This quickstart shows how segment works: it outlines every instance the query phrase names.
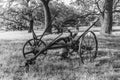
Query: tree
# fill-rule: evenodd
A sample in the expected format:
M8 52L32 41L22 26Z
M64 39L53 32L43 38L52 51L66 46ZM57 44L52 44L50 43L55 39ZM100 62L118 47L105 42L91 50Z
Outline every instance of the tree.
M47 31L45 32L52 33L52 29L51 20L51 15L49 5L50 0L41 0L43 4L44 8L45 20L45 26L47 29Z
M17 5L13 5L14 3L14 0L12 0L10 3L12 4L10 5L9 6L4 8L2 13L2 10L0 14L0 18L4 19L4 23L3 21L4 24L11 23L7 25L10 26L10 27L15 29L16 30L21 30L19 29L24 30L28 30L28 32L31 32L33 28L33 23L36 22L34 23L38 22L36 23L41 22L43 22L44 15L43 14L42 6L41 4L37 4L34 0L21 0L19 1L17 0L15 3L17 3ZM14 26L15 25L17 26Z
M34 19L33 18L32 11L28 8L30 8L30 4L31 4L30 0L25 0L26 2L26 7L28 10L27 15L28 13L29 19L27 19L29 22L29 30L28 31L29 33L32 32L33 28Z
M113 11L113 0L105 0L104 5L103 5L103 9L102 10L100 10L100 13L101 13L101 34L111 34L111 31L112 31L112 22L113 22L113 12L112 12ZM97 5L99 5L97 4ZM100 7L98 6L98 7Z
M101 33L104 34L110 34L112 30L112 26L113 16L112 12L113 14L113 0L90 0L92 1L86 0L77 0L77 3L85 5L83 6L86 7L87 10L89 10L88 13L90 10L90 8L92 5L94 9L92 10L95 11L93 10L98 11L95 13L97 13L99 14L96 14L101 16L101 21L100 19L101 23ZM97 6L93 6L94 5L95 5ZM99 11L99 13L97 12Z
M70 6L66 6L63 2L59 3L56 1L52 1L52 4L50 6L51 14L52 16L56 15L53 21L52 22L52 26L59 31L58 32L58 33L62 32L61 28L64 27L76 27L76 28L79 26L75 26L78 24L78 18L82 15L79 15L78 10L75 8Z

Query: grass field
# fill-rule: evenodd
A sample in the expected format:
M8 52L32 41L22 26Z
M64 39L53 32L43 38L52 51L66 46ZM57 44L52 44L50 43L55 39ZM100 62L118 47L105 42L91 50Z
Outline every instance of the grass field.
M22 49L23 45L27 39L31 38L31 34L29 34L29 36L24 33L20 32L20 33L12 33L11 31L11 35L9 32L7 33L3 33L6 34L8 36L9 33L10 36L15 34L19 34L16 36L19 38L6 38L5 40L5 36L0 38L0 80L120 80L120 36L114 36L104 37L99 35L98 38L99 45L99 49L98 54L96 59L93 63L85 64L87 65L80 64L79 66L78 61L79 60L60 60L59 57L58 57L54 55L60 52L56 51L49 51L48 55L46 57L43 61L37 61L35 65L30 66L30 71L28 72L26 72L24 65L25 60L23 57L22 53ZM24 34L25 37L24 38L22 37ZM22 33L22 36L21 35ZM27 36L29 37L26 37Z

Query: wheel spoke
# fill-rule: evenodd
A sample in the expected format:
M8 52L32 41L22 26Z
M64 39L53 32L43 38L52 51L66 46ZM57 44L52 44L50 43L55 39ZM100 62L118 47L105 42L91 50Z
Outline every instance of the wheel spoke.
M23 49L23 55L25 59L30 59L36 56L39 51L41 51L41 47L46 47L45 46L45 43L43 41L39 41L37 38L37 40L31 39L29 40L24 44ZM40 43L39 47L38 45L38 40ZM43 49L44 48L42 48L42 49Z
M38 48L42 43L41 41L38 45Z
M89 35L86 36L87 47L91 46L89 45L90 41L89 39L91 39L87 36Z
M34 52L32 51L28 51L30 52L26 52L25 55L32 53Z
M97 50L98 46L97 48L98 43L97 45L97 40L95 34L91 31L87 33L86 33L81 40L79 46L80 46L80 50L79 48L80 51L77 52L80 52L81 61L84 63L85 62L91 62L93 60L97 53L96 54Z
M31 47L32 45L32 44L29 40L28 42Z
M92 35L90 33L89 36L87 34L87 40L86 38L88 45L86 46L90 47L91 45Z
M91 39L91 46L95 46L97 45L93 43L95 43L95 40L93 39Z
M82 45L86 45L87 47L87 42L86 42L84 37L82 44Z

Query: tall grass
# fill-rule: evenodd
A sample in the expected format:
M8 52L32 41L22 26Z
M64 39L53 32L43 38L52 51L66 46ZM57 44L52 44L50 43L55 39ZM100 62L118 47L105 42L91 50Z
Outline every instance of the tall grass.
M120 42L119 41L120 38L117 38L113 40L113 38L109 39L110 38L105 39L101 38L99 40L99 49L98 58L100 58L101 59L97 59L92 63L90 63L85 65L81 64L79 66L78 61L79 63L78 59L74 60L61 60L60 61L59 56L55 56L55 54L59 53L54 50L49 52L45 59L41 62L38 60L35 65L31 65L30 67L30 71L28 72L26 72L24 65L25 59L23 58L22 51L23 44L25 43L25 40L1 40L0 43L0 80L115 80L119 79L119 71L117 72L114 71L114 69L113 65L115 65L119 63L119 59L115 57L115 56L119 54L119 50L115 50L114 48L119 49L119 44L116 44L116 41ZM118 63L114 64L114 61L118 61ZM110 58L103 58L101 57L105 57L106 56Z

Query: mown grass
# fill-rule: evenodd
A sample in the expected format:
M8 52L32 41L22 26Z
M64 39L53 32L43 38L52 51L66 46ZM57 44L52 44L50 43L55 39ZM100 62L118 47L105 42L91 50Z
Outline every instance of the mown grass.
M0 40L0 80L119 80L120 78L120 41L120 37L116 36L104 37L99 36L98 38L99 44L99 50L97 59L92 63L86 64L87 65L80 64L79 66L78 62L79 63L78 59L68 60L61 60L60 61L59 56L55 56L55 54L58 54L58 51L49 51L48 55L46 57L43 61L37 61L35 65L30 66L30 71L28 72L26 72L24 65L25 59L23 58L22 51L23 44L24 44L26 40Z

